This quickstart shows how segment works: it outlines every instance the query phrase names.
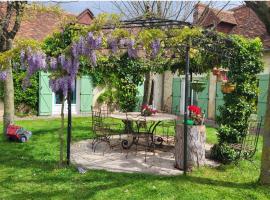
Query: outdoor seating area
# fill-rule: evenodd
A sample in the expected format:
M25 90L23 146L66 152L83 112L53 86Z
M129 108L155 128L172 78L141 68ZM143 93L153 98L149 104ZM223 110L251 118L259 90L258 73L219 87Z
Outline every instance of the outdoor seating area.
M227 2L204 1L110 1L92 2L72 1L66 2L0 1L0 114L2 118L0 126L3 133L0 139L0 199L129 199L169 199L252 199L270 199L270 42L270 2L261 1ZM79 7L84 9L79 15ZM100 4L93 8L93 3Z
M95 138L74 143L71 147L71 161L75 166L87 169L101 169L109 171L122 172L135 172L165 175L178 175L183 173L183 170L176 169L175 154L175 148L176 122L183 120L183 117L163 112L158 112L149 116L143 116L141 112L129 112L123 113L118 111L110 113L108 110L97 109L93 108L92 115L92 128ZM203 143L207 156L205 164L212 167L216 167L221 164L209 158L211 145ZM115 118L117 122L113 121Z

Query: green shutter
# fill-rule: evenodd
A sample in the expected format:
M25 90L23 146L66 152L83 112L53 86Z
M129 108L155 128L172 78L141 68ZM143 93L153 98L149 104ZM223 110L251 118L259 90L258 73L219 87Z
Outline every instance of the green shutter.
M259 90L258 103L258 107L257 114L258 112L258 117L264 117L266 113L267 99L267 93L269 81L269 74L262 74L264 75L259 75Z
M180 115L180 107L181 91L181 78L173 78L172 89L172 110L174 114Z
M139 112L140 110L141 104L142 106L144 91L144 84L142 83L143 84L139 85L137 89L138 89L138 95L137 96L138 100L136 108L136 111Z
M39 75L39 115L51 115L52 113L52 92L49 86L49 73L40 72Z
M222 84L221 82L217 82L216 85L216 97L215 112L215 116L218 116L220 113L218 108L223 105L224 105L223 94L221 90L221 84Z
M93 98L93 88L92 79L88 76L82 76L80 80L80 112L83 113L90 113L91 111L92 102Z
M202 92L198 92L197 95L197 104L202 110L205 114L205 117L208 117L208 110L209 94L209 79L206 79L204 76L203 78L199 78L199 79L201 82L205 82L205 87L203 91Z

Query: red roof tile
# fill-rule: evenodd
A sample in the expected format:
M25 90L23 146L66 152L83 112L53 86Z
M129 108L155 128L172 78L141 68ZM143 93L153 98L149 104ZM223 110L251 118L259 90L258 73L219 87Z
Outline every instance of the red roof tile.
M16 38L20 38L33 39L40 41L41 41L51 34L55 31L60 29L62 21L68 18L73 18L73 16L76 20L76 16L72 14L62 11L64 12L58 12L51 10L43 10L39 12L34 11L30 13L25 13L25 14L21 23L20 29L16 35ZM78 23L86 24L90 24L93 18L94 17L92 12L88 9L87 9L78 15L77 19ZM0 9L5 10L6 3L1 1L0 5ZM1 19L1 14L0 17Z
M265 26L257 16L251 9L244 5L241 5L241 6L231 9L228 11L219 11L216 9L210 8L210 10L207 14L202 21L204 22L199 24L203 25L201 26L207 27L213 24L217 24L217 30L223 32L231 34L238 34L250 38L260 37L262 40L265 48L270 48L270 37L266 30ZM226 22L225 24L221 22Z

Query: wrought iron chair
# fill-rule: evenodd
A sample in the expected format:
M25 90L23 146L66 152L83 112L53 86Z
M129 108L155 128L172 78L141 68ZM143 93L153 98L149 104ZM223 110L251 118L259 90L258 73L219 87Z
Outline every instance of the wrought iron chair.
M95 152L97 144L103 142L107 143L110 148L111 149L119 144L116 144L112 145L111 143L111 139L113 135L116 135L115 131L113 128L112 130L113 124L108 123L105 121L107 117L108 116L100 111L102 110L95 111L97 110L92 110L92 129L95 135L95 136L92 142L92 150ZM118 123L117 125L119 125Z
M255 120L253 119L249 121L249 124L247 132L245 136L244 136L239 144L232 144L230 145L234 150L238 152L237 160L238 159L243 159L250 160L255 154L257 150L258 141L261 129L261 126L263 118L260 118L260 120Z
M166 140L167 144L169 143L169 138L172 129L175 133L176 121L172 121L166 122L167 121L163 122L160 125L162 132L162 137L167 139ZM162 111L170 114L177 114L179 110L178 111L178 106L177 106L170 108L166 106L164 106L164 109L163 107ZM174 140L173 141L174 143Z
M145 157L145 161L146 163L146 159L147 151L152 150L155 154L155 139L151 133L150 133L148 128L147 125L146 117L145 116L137 115L139 116L130 115L126 112L126 121L133 122L135 122L131 124L131 128L128 128L128 130L127 134L132 136L132 140L131 142L126 139L122 140L122 148L126 150L127 150L126 158L128 156L129 150L130 152L132 146L135 145L135 151L137 155L138 150L138 146L140 146L144 147Z

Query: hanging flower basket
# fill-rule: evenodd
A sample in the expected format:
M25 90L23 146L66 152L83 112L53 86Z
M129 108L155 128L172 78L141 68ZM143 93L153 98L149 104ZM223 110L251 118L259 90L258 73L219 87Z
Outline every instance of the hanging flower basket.
M199 81L193 81L191 84L191 88L196 92L202 92L205 88L205 82Z
M236 84L229 83L225 83L221 85L221 89L223 93L227 94L231 93L235 90L236 86Z
M214 67L212 71L213 75L217 76L217 80L218 82L222 82L224 83L228 81L227 74L228 70L227 69Z
M214 67L212 71L213 75L218 76L220 73L220 69L216 67Z

